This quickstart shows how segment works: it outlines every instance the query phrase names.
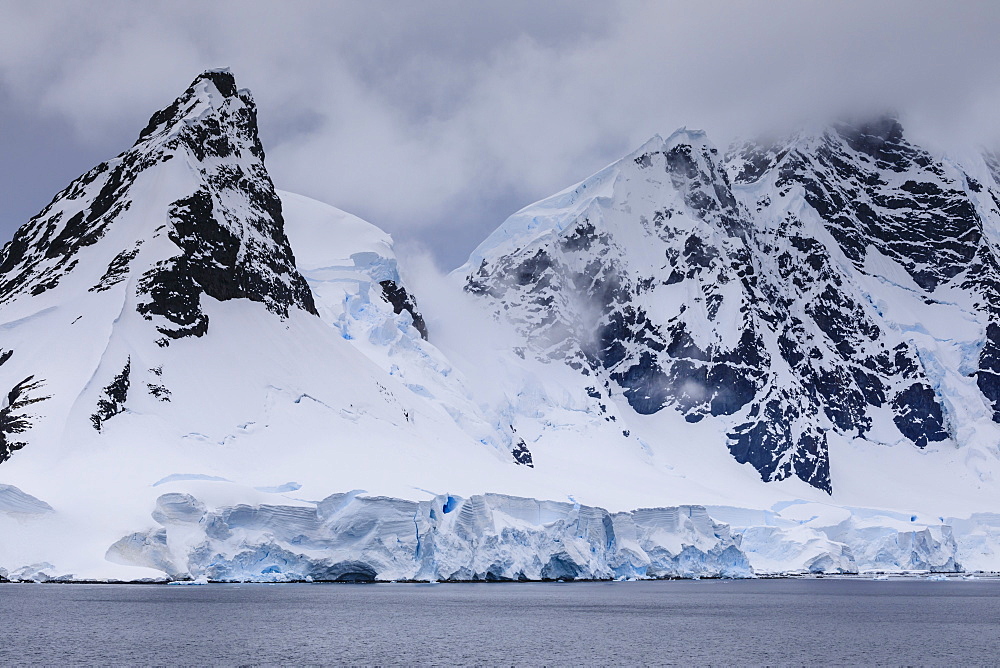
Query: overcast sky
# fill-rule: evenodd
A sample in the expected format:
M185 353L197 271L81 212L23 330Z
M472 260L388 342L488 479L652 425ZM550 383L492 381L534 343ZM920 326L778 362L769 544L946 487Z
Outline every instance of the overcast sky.
M129 147L152 113L171 102L204 68L231 67L239 85L254 91L269 170L278 187L315 197L368 219L407 244L426 246L443 269L460 265L474 246L516 209L581 180L657 133L665 135L682 125L703 128L723 148L733 137L778 130L840 114L894 109L920 137L942 147L975 141L995 146L1000 133L1000 2L630 2L371 0L355 2L114 2L0 1L0 240L5 241L74 177Z

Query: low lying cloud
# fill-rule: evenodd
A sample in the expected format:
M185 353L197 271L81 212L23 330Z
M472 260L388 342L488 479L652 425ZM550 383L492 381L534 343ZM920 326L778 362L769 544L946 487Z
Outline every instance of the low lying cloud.
M63 185L63 171L45 169L46 163L81 172L127 147L153 111L169 103L204 68L229 66L258 101L262 134L272 175L280 187L318 198L367 218L402 239L423 242L443 266L458 266L479 241L516 209L582 179L657 133L665 134L682 125L705 128L720 146L739 136L778 131L843 114L896 110L926 140L945 147L956 142L1000 143L1000 39L1000 8L992 3L880 2L508 2L499 3L429 0L422 2L104 2L100 4L0 2L0 141L7 236L32 213ZM39 135L59 138L36 151Z

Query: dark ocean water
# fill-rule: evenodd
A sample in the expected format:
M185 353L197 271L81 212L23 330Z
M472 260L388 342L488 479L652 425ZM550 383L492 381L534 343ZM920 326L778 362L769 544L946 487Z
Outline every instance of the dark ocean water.
M193 586L0 584L0 665L25 664L273 664L434 665L785 664L1000 665L1000 580L970 581L795 579L735 581L668 581L617 583L297 585L219 585Z

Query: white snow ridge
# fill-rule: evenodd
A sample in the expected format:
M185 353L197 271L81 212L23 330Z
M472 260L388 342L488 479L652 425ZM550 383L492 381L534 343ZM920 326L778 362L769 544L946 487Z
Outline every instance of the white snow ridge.
M592 177L511 216L449 277L416 294L389 235L365 221L315 200L275 189L266 169L253 98L223 69L202 73L176 101L155 114L132 147L74 181L17 232L0 254L0 572L2 580L341 581L541 580L726 577L797 573L1000 571L1000 486L1000 181L991 155L957 163L915 147L892 118L718 152L702 132L684 130L651 141Z

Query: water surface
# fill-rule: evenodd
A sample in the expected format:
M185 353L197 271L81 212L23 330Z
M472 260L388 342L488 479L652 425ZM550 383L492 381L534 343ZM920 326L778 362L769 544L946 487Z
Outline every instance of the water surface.
M418 664L430 665L731 664L997 664L1000 660L1000 580L934 582L923 580L786 579L776 580L599 583L300 585L215 585L199 586L0 584L0 664Z

